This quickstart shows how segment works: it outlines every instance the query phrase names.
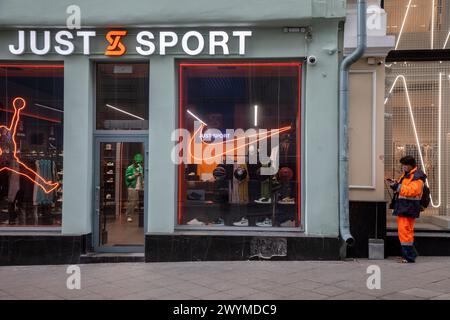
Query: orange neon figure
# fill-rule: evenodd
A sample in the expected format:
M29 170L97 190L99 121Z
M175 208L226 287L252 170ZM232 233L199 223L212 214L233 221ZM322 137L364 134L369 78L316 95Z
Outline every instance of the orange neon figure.
M10 126L8 127L0 125L1 134L0 139L0 172L7 170L16 173L25 177L33 183L40 187L47 194L55 190L59 185L59 183L46 180L20 160L17 153L16 134L17 127L20 119L20 112L26 107L26 102L22 97L17 97L13 100L14 114ZM13 156L18 166L18 170L3 165L4 161L7 156L6 148L12 151ZM8 135L12 136L9 142Z

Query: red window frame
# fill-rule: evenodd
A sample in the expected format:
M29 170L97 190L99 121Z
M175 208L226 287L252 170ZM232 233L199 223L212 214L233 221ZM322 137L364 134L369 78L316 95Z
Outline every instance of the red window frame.
M297 163L296 161L297 180L296 186L297 192L297 220L296 227L301 227L301 210L302 206L301 187L301 143L302 139L301 132L301 92L302 70L302 62L296 61L292 61L290 62L208 62L180 62L178 65L179 72L178 95L179 100L178 125L180 129L184 128L182 113L183 115L183 68L190 67L231 67L235 66L240 67L262 67L293 66L298 68L298 82L296 132L297 139L296 144L296 149ZM184 172L183 164L178 164L178 177L177 181L178 185L177 200L177 221L178 225L182 225L182 200L185 193L183 180Z

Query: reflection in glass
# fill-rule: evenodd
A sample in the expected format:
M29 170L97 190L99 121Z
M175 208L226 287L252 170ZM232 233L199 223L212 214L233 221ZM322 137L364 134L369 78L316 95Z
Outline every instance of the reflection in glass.
M63 93L64 83L64 64L25 63L27 64L0 64L0 211L0 226L61 226L62 217L63 187L63 129L64 107Z
M99 194L100 208L100 243L105 246L142 245L144 240L143 226L144 224L144 156L144 148L142 143L129 142L102 142L100 145L100 190Z
M123 63L119 64L107 63L97 63L96 96L96 129L101 130L144 130L148 129L148 111L149 89L149 65L146 63Z
M300 77L301 63L288 63L218 63L214 64L184 63L180 64L180 125L192 138L192 143L183 152L187 161L179 166L179 200L178 223L195 227L300 227L300 118ZM208 157L206 153L219 144L225 148L227 144L233 145L231 152L214 151L212 156ZM272 130L278 133L279 140L275 145L270 136L260 135L261 130ZM263 142L267 144L266 160L261 159ZM195 148L200 151L200 160L197 155ZM270 171L273 166L274 170L269 174L264 172ZM239 136L239 129L245 136ZM237 130L231 135L229 130Z

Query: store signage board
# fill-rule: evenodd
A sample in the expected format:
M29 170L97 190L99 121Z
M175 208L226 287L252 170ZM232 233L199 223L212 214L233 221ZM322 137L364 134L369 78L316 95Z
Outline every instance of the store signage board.
M104 35L105 45L104 56L121 56L125 55L130 44L130 38L136 54L143 56L158 55L166 55L170 48L180 47L186 55L194 56L202 54L217 55L230 55L229 41L237 41L237 51L239 55L246 55L246 39L252 36L252 31L245 30L223 31L218 30L201 33L197 31L188 31L181 34L173 31L162 31L154 32L145 30L139 32L133 37L125 30L110 30ZM49 54L56 54L65 56L77 53L91 55L91 41L97 39L97 32L84 30L75 31L63 30L53 32L48 30L39 31L35 30L17 30L17 41L8 45L9 53L16 55L28 53L41 56ZM127 47L123 39L127 39Z

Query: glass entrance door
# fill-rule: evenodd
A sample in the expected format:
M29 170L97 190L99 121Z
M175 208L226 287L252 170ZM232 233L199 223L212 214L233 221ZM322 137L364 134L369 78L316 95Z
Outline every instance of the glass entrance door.
M144 239L144 229L146 218L146 191L147 183L147 145L145 140L139 141L122 141L109 138L107 139L98 139L97 143L96 172L97 180L95 193L96 203L96 233L95 237L97 251L143 251Z

